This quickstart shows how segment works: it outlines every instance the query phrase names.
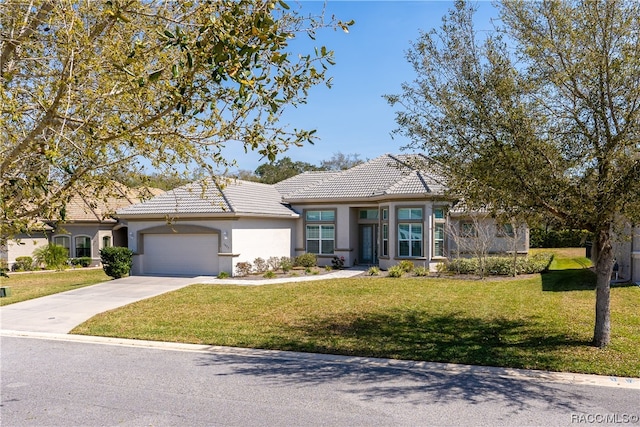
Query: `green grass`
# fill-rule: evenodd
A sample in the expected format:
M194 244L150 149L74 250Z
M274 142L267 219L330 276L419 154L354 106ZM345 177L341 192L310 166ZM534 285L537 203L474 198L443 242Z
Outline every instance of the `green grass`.
M640 288L628 286L612 288L611 297L613 338L610 346L603 350L590 346L593 328L594 294L594 276L588 269L575 270L554 270L546 274L517 279L485 280L359 278L255 287L196 285L99 315L75 329L72 333L167 341L404 359L640 377Z
M110 280L106 275L102 269L74 269L72 270L11 274L9 278L4 277L0 277L0 286L6 286L10 287L11 293L11 297L0 298L0 306L19 302L74 289Z

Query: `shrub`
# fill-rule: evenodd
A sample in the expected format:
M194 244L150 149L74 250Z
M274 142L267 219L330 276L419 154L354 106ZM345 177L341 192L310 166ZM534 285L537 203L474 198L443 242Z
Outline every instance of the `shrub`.
M325 267L325 271L330 271L334 269L334 267L327 265Z
M398 265L403 271L407 273L411 272L414 268L414 264L412 261L406 260L401 260L398 264Z
M236 265L236 274L239 276L246 276L250 274L252 270L252 264L249 262L238 262Z
M519 274L528 274L541 273L547 271L550 265L553 260L553 254L549 253L540 253L527 257L519 259L518 270Z
M345 260L344 256L337 257L339 256L334 256L332 260L332 264L334 269L340 269L344 268Z
M370 267L367 271L367 274L371 276L377 276L380 274L380 270L378 267L372 266L374 267Z
M586 241L593 241L593 233L585 230L572 230L568 229L560 230L553 230L535 229L536 228L530 230L530 248L547 248L570 247L581 247L585 245Z
M129 274L132 266L132 261L133 253L129 248L113 246L111 247L106 247L100 250L100 257L103 265L103 269L107 275L115 279L121 278Z
M219 279L224 279L229 277L229 273L228 273L224 271L223 271L219 273L217 277Z
M428 268L420 266L421 267L416 267L413 272L415 276L421 277L428 276L430 272Z
M91 265L92 259L89 257L82 257L80 258L71 258L70 261L71 265L75 266L88 267Z
M448 264L448 270L460 274L473 274L477 271L478 267L478 260L470 258L457 258L452 260Z
M307 268L314 267L317 265L317 256L314 254L310 253L306 253L296 257L294 263L295 266L303 267Z
M291 258L284 256L279 259L279 266L282 270L285 273L289 272L293 267L293 263L291 259Z
M279 269L281 265L281 259L273 256L266 260L269 269L273 270L275 271Z
M400 265L397 265L390 267L388 271L388 276L394 278L398 278L402 277L405 272L405 271Z
M254 259L253 266L256 273L261 274L268 270L268 265L266 261L262 258L258 257L259 258Z
M12 269L14 271L31 271L33 268L33 258L29 256L20 256L15 259L15 263L13 264Z
M8 263L6 260L2 259L0 259L0 277L8 277L7 273L9 270Z
M38 265L44 265L46 269L52 269L61 270L66 267L68 258L68 250L62 246L56 245L51 243L36 249L33 253L35 261Z
M485 267L487 273L491 275L514 275L513 269L514 269L512 257L487 257Z
M440 275L445 273L448 271L448 267L447 263L443 262L441 262L436 265L436 271L438 275Z
M263 277L266 278L270 279L275 277L276 275L274 271L273 270L269 270L264 273Z

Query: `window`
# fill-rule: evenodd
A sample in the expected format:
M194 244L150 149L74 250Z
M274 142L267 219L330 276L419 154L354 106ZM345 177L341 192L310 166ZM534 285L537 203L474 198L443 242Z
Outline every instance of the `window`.
M466 238L477 237L477 231L475 226L473 222L461 222L460 225L460 236Z
M53 244L61 246L67 249L67 256L69 257L71 256L70 247L70 237L68 236L55 236L53 239Z
M362 219L378 219L379 211L376 209L363 209L359 211L359 218Z
M399 250L398 255L402 257L418 257L422 256L422 230L423 228L421 223L402 223L398 225L398 236Z
M422 218L422 209L420 208L402 208L398 209L398 219L401 220L421 220Z
M335 210L314 210L312 211L306 211L305 216L307 223L305 228L306 244L306 251L310 253L319 254L333 254L335 249Z
M434 208L433 212L434 222L433 250L433 257L445 257L445 251L444 247L445 243L445 212L444 208Z
M111 245L111 236L103 236L102 241L102 248L110 247Z
M383 221L387 221L388 219L388 208L383 208L382 211L382 219Z
M497 229L497 236L500 237L511 237L511 238L515 237L515 233L513 227L511 223L505 223L503 224L498 224Z
M75 239L75 258L86 257L91 257L91 239L87 236L76 236Z
M306 251L310 253L319 254L333 254L334 250L335 234L335 225L306 225Z
M389 227L388 223L383 223L382 226L382 256L388 256L389 254L388 248L389 236Z

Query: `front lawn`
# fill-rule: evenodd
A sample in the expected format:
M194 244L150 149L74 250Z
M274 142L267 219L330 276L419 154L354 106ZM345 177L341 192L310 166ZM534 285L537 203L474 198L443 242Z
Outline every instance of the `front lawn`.
M16 274L9 273L10 278L0 277L0 286L5 286L10 287L11 296L0 299L0 306L14 303L70 290L110 280L102 269L72 269L74 270L22 273Z
M514 279L467 280L422 278L393 279L368 277L252 287L213 285L196 285L99 315L75 329L72 333L166 341L418 360L640 377L640 288L633 286L613 288L611 294L613 340L609 347L603 350L589 346L593 331L594 293L594 276L588 269L556 270L546 274Z

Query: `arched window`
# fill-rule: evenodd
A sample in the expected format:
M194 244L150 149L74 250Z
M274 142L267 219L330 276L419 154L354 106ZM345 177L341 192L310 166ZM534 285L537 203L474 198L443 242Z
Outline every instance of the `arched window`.
M90 237L86 236L75 236L75 258L86 257L91 257L91 241Z
M69 257L71 256L70 247L70 236L60 235L58 236L54 236L53 241L54 244L66 248L67 252L68 252L67 256Z

